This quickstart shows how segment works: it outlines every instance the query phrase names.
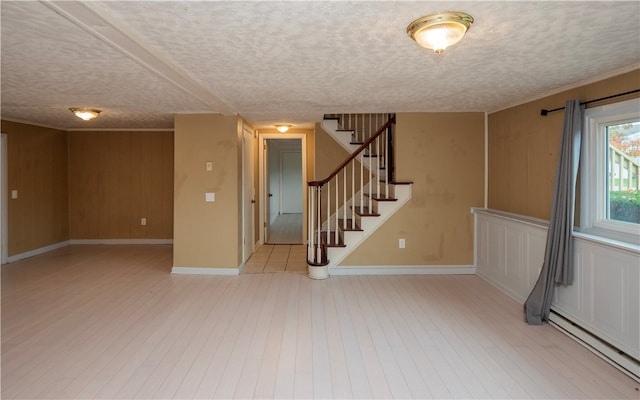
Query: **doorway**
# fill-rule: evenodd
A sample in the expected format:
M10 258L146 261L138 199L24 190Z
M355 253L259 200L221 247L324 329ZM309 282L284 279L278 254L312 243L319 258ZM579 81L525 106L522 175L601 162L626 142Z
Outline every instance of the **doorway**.
M262 150L260 154L260 195L261 200L260 225L264 228L260 235L261 242L271 244L304 244L306 235L306 167L306 142L304 134L261 134L260 139Z

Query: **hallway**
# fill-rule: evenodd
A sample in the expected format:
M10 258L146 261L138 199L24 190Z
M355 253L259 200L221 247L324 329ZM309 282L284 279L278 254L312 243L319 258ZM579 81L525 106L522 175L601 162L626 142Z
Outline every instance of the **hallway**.
M269 244L302 244L302 213L289 213L287 214L281 214L276 217L274 221L270 224L267 242Z

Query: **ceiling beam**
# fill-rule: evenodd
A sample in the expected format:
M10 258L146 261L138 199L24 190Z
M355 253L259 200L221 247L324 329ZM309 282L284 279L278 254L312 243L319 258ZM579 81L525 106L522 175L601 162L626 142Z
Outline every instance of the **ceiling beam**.
M140 41L133 38L132 33L127 33L125 28L116 22L114 18L107 16L104 12L100 12L88 2L72 1L61 2L45 0L40 0L43 4L111 47L115 49L125 56L203 102L213 112L225 115L236 115L235 111L201 84L191 77L187 72Z

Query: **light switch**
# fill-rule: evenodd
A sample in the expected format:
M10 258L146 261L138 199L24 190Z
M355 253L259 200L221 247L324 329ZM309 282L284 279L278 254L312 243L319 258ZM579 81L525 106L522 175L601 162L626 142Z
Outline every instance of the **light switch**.
M211 192L206 192L205 195L205 201L208 202L214 202L215 200L215 193Z
M211 161L207 161L206 164L206 171L212 171L213 169L213 163Z
M12 190L11 193L11 198L13 199L17 199L18 197L18 190Z

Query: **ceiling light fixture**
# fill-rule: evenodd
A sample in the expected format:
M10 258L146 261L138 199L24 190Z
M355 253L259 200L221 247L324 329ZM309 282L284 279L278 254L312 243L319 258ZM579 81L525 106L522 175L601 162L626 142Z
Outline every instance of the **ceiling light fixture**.
M96 109L86 108L70 108L70 111L74 113L77 117L87 121L91 120L97 117L101 111Z
M276 127L276 128L279 132L283 133L287 132L292 125L288 124L279 124L274 126Z
M415 20L407 27L407 34L421 46L429 49L433 49L437 54L441 54L446 48L455 44L461 40L471 25L474 21L473 17L463 12L451 11L430 14Z

